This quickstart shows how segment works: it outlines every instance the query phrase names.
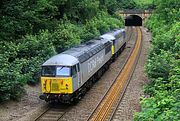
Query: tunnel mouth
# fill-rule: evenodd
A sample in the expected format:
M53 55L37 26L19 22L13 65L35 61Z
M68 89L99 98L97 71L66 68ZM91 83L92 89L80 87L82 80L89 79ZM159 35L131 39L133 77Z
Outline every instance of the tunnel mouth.
M140 16L136 15L129 15L131 16L127 16L125 19L125 26L142 26L142 18Z

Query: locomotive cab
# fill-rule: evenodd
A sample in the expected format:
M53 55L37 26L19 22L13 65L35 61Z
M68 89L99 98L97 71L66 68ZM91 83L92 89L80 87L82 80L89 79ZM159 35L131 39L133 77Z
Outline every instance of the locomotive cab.
M42 69L41 80L42 92L45 93L60 93L69 94L73 93L73 89L72 86L73 82L78 82L79 76L80 76L79 71L80 71L79 66L79 64L77 64L73 66L43 66Z
M80 74L80 66L78 61L66 55L60 55L56 57L54 57L50 59L42 65L41 78L41 87L43 95L40 96L41 99L49 101L50 100L57 97L62 98L68 97L67 101L68 100L70 95L78 88L81 81ZM53 62L54 58L59 58L60 60ZM73 62L72 64L65 64L68 62L66 61ZM62 56L63 58L63 59L61 58ZM72 59L70 60L69 60L70 58ZM67 58L64 58L65 57Z
M102 38L107 39L113 42L112 47L112 53L113 57L118 51L122 51L119 49L123 46L124 47L126 43L125 40L125 30L123 29L116 29L112 31L103 35L101 35Z

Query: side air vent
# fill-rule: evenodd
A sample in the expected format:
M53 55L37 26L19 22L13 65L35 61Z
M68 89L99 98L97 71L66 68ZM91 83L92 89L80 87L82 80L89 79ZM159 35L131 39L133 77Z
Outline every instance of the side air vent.
M104 38L100 37L98 37L93 40L102 40Z
M95 43L91 41L90 41L89 41L84 44L89 45L91 45Z

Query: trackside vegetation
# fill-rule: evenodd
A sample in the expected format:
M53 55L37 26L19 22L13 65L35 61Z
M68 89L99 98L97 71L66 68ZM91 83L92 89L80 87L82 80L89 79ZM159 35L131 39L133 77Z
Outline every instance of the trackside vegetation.
M123 20L115 14L117 7L117 1L115 0L71 0L1 0L0 3L0 103L12 99L18 99L23 94L24 90L24 85L28 83L31 84L35 84L39 81L40 71L40 67L43 62L50 57L63 51L73 46L77 45L81 43L89 40L99 35L109 31L113 29L123 27Z
M141 108L142 108L141 112L135 113L134 118L135 121L176 121L180 120L180 20L179 22L180 14L180 10L179 8L180 4L180 0L158 0L155 12L150 18L146 24L152 33L153 37L152 42L152 47L148 57L148 59L145 67L147 75L150 81L145 87L144 90L147 96L141 99Z

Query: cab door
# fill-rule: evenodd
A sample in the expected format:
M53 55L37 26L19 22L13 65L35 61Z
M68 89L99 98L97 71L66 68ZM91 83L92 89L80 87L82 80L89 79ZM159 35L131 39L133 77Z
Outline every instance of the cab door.
M112 55L116 54L115 53L115 39L111 41L113 41L113 42L111 50L112 50Z
M80 70L80 66L79 62L76 66L77 72L78 83L78 87L80 87L82 84L81 74Z
M73 91L76 91L78 88L78 81L77 68L75 64L73 67L72 65L72 85Z

